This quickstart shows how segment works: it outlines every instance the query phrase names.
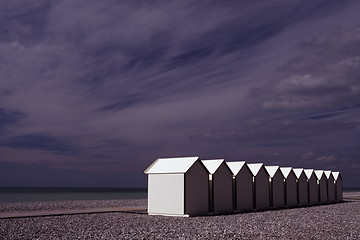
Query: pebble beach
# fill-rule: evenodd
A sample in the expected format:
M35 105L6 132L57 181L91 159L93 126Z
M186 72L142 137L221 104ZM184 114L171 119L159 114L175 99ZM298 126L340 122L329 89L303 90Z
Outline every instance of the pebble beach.
M146 214L126 213L121 212L86 214L40 217L5 219L0 219L0 239L134 239L321 239L325 240L334 239L349 239L356 240L360 239L360 200L348 200L341 203L308 207L274 210L267 211L215 216L185 217L150 216ZM50 210L91 208L125 206L146 206L147 199L139 199L135 200L74 201L46 202L4 203L0 204L0 212L12 212Z

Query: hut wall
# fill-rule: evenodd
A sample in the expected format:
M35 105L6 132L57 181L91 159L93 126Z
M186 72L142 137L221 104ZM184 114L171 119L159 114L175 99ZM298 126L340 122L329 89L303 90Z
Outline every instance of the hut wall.
M294 206L298 205L297 200L297 188L296 177L294 173L292 172L291 171L285 181L285 185L286 203L284 203L288 206Z
M317 180L314 174L313 174L309 180L308 178L308 184L309 204L315 204L319 203L319 187L317 183Z
M324 174L323 175L319 181L319 198L320 196L319 201L322 203L327 203L328 201L327 183L327 180Z
M308 184L307 179L304 173L302 174L301 174L299 178L297 183L298 185L298 204L302 206L304 205L308 205L309 203L308 188Z
M173 215L184 215L184 174L150 174L148 177L148 189L152 189L148 193L148 214Z
M280 171L281 170L278 170L271 180L271 190L272 202L272 206L276 208L281 207L282 207L285 205L284 198L285 193L284 186L284 179Z
M339 176L338 180L336 180L336 201L342 201L343 199L343 191L342 180Z
M255 178L254 186L255 190L255 208L258 209L266 209L270 208L269 185L269 177L264 168L261 168Z
M200 215L208 213L208 178L208 174L200 162L198 160L185 174L185 213L189 215Z
M214 208L214 212L232 212L233 208L232 184L232 174L225 164L221 164L213 176L213 184Z
M236 210L241 211L245 211L252 210L253 208L253 177L251 173L247 168L243 168L238 174L235 179L236 183Z
M328 197L329 202L335 202L336 198L335 193L335 186L334 179L331 174L331 176L327 180Z

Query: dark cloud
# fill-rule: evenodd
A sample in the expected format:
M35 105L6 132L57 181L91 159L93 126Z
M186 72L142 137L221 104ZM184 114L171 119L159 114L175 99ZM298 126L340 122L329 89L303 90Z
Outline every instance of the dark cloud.
M0 107L0 130L4 128L8 125L12 124L21 119L24 117L24 114L20 112L8 110L9 109L1 109Z
M26 1L16 1L2 1L0 4L0 23L1 21L0 30L0 42L7 43L5 42L19 41L23 44L30 44L43 39L47 27L49 10L50 6L50 1L32 1L34 2Z
M277 142L298 144L294 140L300 140L313 137L316 137L334 132L356 129L359 124L358 122L350 122L350 123L331 120L326 120L302 119L278 121L263 119L253 121L237 123L238 124L232 124L216 127L210 130L200 130L190 135L190 138L197 140L216 141L235 141L244 143L247 145L254 144L255 141L258 144L266 144L270 142L280 143Z
M72 148L69 144L64 141L44 135L27 135L23 136L20 136L11 138L4 141L0 142L0 146L4 146L14 148L18 148L23 149L21 148L30 149L40 149L53 151L64 152L69 152L73 149Z
M311 119L315 119L313 120L323 119L330 118L338 115L338 113L328 113L326 114L315 115L308 118Z
M300 49L307 53L292 59L286 64L278 69L292 75L278 81L272 86L262 91L267 91L270 96L263 104L263 107L267 109L309 109L313 108L330 109L334 110L348 108L356 108L360 106L360 83L358 80L360 77L360 72L358 66L358 60L360 52L360 46L359 29L338 28L322 34L318 35L302 42L298 45ZM255 89L250 92L255 92Z

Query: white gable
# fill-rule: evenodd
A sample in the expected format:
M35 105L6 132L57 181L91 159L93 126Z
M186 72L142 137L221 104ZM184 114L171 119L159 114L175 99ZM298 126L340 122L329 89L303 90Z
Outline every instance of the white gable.
M329 179L331 175L331 171L324 171L324 173L327 179Z
M291 167L280 167L280 170L285 178L287 178L290 173L292 169Z
M159 158L154 161L144 172L146 174L167 173L186 173L189 169L199 158L200 157L183 157L179 158Z
M314 170L312 169L304 169L304 172L308 180L309 178L310 180L312 173L313 175Z
M265 168L267 171L270 177L273 177L279 169L279 166L265 166Z
M297 178L299 178L301 175L303 171L303 168L293 168L293 170Z
M333 176L335 180L339 180L338 179L340 175L340 173L338 172L332 172Z
M256 176L263 165L262 163L255 163L253 164L247 164L253 175L254 176Z
M202 160L202 162L205 166L209 172L210 174L214 174L219 167L224 161L224 159L216 159L212 160Z
M233 175L237 175L242 168L243 167L245 166L245 161L235 161L237 162L233 161L235 162L226 162L226 163L231 170L233 174Z
M314 171L316 176L319 181L324 173L324 171L322 170L316 170Z

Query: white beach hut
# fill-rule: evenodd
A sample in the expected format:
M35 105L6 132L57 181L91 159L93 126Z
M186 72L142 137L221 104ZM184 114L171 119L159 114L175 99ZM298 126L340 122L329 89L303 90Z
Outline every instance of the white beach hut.
M148 176L148 213L152 215L186 216L208 214L208 171L198 157L184 157L182 158L158 158L144 171Z
M232 177L233 175L227 164L225 163L224 159L215 159L213 160L202 160L202 162L207 169L209 173L209 212L220 213L232 212L233 208Z
M322 203L327 203L328 201L327 183L327 179L325 175L323 170L316 170L314 171L318 181L319 191L319 202Z
M252 164L247 164L253 176L253 189L254 197L253 195L254 203L254 209L269 209L270 207L270 198L269 196L270 192L269 187L269 176L267 171L262 163L254 163Z
M280 170L279 166L264 166L267 171L270 177L269 182L270 180L270 206L276 208L285 206L285 200L284 202L285 195L284 182L285 180L283 175L281 171Z
M280 167L280 170L285 178L285 206L296 206L298 205L297 196L297 178L292 168L290 167Z
M298 205L303 206L308 204L309 203L308 196L308 187L307 178L303 169L304 168L294 168L293 170L296 176L297 180L297 189Z
M340 173L341 172L332 172L333 176L335 180L335 183L336 201L342 201L343 199L343 182L342 177Z
M317 182L317 178L315 174L313 169L304 169L305 174L307 178L308 188L308 202L310 205L313 204L319 203L319 188Z
M233 191L234 207L235 211L249 211L253 209L253 176L245 161L238 161L234 162L226 162L233 174Z
M324 173L327 179L327 185L328 201L331 202L335 202L336 197L335 194L335 181L331 171L324 171Z

